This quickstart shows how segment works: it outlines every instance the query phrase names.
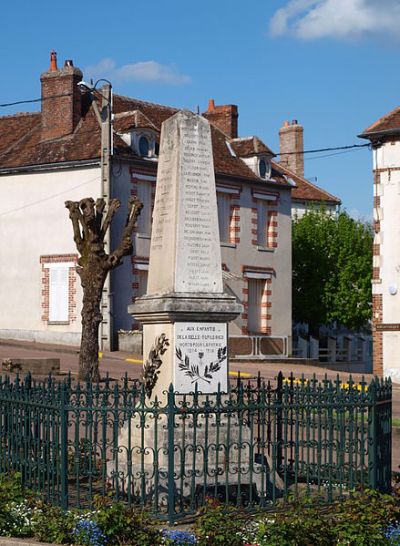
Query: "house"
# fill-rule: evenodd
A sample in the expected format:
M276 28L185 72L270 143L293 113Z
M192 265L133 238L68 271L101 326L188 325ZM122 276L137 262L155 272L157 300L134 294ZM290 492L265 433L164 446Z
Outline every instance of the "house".
M373 257L372 298L373 313L372 324L373 346L373 363L374 373L380 375L390 375L396 382L400 381L400 365L399 361L400 347L400 231L399 227L400 185L400 106L365 129L359 136L371 142L373 155L374 209L373 221L374 231Z
M81 286L75 270L78 256L73 241L72 230L64 204L65 200L79 200L90 195L95 199L103 194L101 175L101 130L92 100L78 86L84 75L69 59L60 70L53 51L49 70L41 75L41 112L0 117L0 174L1 214L0 235L3 242L0 251L1 275L0 292L2 311L0 318L0 337L79 345L80 338ZM238 110L236 105L216 105L211 100L204 116L211 124L223 269L227 288L244 305L244 311L230 327L231 348L236 355L263 354L289 355L291 342L291 193L310 184L288 168L273 161L274 153L257 137L238 138ZM113 272L107 294L101 333L103 348L114 347L117 331L139 328L127 311L128 304L146 291L149 250L156 180L159 139L162 122L175 113L178 109L114 94L112 101L113 117L110 197L118 197L125 208L130 195L137 195L144 204L134 237L134 256ZM126 219L123 210L115 216L111 229L111 248L115 245ZM95 101L101 102L102 97L96 93Z

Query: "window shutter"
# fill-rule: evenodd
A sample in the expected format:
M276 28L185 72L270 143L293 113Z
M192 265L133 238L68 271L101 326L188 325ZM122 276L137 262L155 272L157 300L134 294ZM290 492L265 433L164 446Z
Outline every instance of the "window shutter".
M139 282L138 290L137 295L138 293L138 298L146 294L147 290L148 272L148 270L138 270L138 284Z
M258 199L257 204L257 244L263 247L267 246L267 217L268 211L266 202Z
M49 306L49 322L67 322L69 318L68 313L68 297L69 293L68 286L68 274L69 270L68 267L58 267L50 269Z
M261 332L261 306L262 296L265 284L265 279L260 279L248 278L248 331L254 333Z
M151 235L152 204L151 200L152 196L152 186L151 182L141 180L138 184L138 199L143 203L143 207L137 223L138 227L138 232L144 234Z
M230 242L230 204L231 202L229 194L222 193L218 192L217 195L218 212L218 216L220 235L220 242Z

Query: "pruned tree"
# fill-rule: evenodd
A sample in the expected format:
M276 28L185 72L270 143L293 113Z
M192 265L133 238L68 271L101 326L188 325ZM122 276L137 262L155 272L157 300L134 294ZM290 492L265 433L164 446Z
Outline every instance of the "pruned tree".
M82 331L79 362L79 379L96 381L100 380L99 369L99 327L103 317L101 311L101 303L103 287L108 273L122 263L123 257L132 254L133 248L131 236L138 216L143 205L137 198L130 198L128 205L128 215L118 248L109 254L105 253L105 236L115 213L120 206L120 201L116 199L110 200L108 210L104 217L105 207L105 202L102 198L95 201L91 198L85 198L78 202L70 201L65 202L72 223L75 243L80 256L78 260L77 274L79 274L83 291L82 322Z

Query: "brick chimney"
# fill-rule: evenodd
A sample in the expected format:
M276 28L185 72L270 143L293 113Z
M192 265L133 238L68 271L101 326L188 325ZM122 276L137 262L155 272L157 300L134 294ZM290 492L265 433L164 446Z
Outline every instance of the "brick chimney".
M208 110L202 114L207 120L218 128L230 138L238 138L238 109L237 105L227 105L215 106L214 99L209 99Z
M41 95L42 101L41 105L42 119L42 140L49 140L59 138L71 134L76 127L81 117L81 93L77 85L82 79L83 74L79 69L74 67L72 60L66 60L63 68L58 69L56 52L52 50L50 58L50 64L49 71L41 74Z
M303 127L295 120L291 121L293 122L285 121L279 132L280 140L280 163L288 168L299 176L304 178L304 158Z

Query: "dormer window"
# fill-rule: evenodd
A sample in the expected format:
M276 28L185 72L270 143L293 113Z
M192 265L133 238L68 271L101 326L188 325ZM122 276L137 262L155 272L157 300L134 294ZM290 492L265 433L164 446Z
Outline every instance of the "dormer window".
M137 129L132 132L131 137L131 146L136 153L140 156L144 158L155 158L158 154L158 146L156 140L156 134L154 131L146 129L147 130L137 130Z
M266 158L260 158L258 164L259 175L260 177L265 179L269 179L271 174L271 162Z

